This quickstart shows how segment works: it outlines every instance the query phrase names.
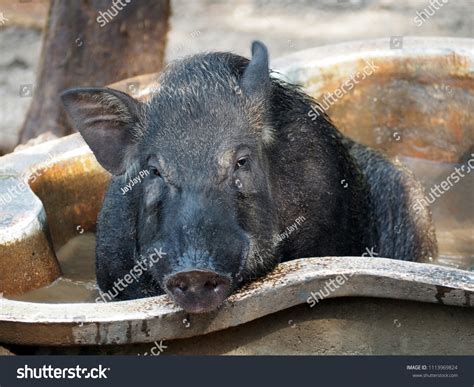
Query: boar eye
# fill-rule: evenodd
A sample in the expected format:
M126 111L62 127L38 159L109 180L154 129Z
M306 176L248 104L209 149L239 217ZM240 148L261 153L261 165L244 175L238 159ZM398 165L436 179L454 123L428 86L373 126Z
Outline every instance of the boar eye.
M248 157L246 156L238 159L235 166L235 170L237 170L247 165L248 161Z
M152 166L149 166L148 169L151 174L151 175L159 177L161 177L161 175L159 171L156 167Z

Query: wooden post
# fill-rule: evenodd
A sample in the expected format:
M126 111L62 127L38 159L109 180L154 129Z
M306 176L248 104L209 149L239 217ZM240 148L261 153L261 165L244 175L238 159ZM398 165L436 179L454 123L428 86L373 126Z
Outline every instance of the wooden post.
M71 87L102 86L136 75L160 71L163 67L170 6L169 0L88 0L51 0L36 83L31 104L20 134L20 143L24 143L30 139L48 131L57 136L64 136L74 131L68 122L59 99L59 94L64 90Z

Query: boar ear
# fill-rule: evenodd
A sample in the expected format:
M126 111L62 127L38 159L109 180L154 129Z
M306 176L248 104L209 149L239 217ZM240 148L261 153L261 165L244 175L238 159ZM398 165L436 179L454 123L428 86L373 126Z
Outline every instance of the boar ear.
M253 100L260 100L265 97L269 91L271 84L269 73L268 56L268 52L266 46L262 43L258 41L254 41L252 44L252 57L244 72L240 82L240 85L246 95Z
M107 170L116 176L122 174L126 171L127 158L133 155L137 141L140 137L139 126L139 113L141 103L124 93L115 90L104 88L78 88L65 91L61 96L62 101L75 127L80 133L93 152L100 164Z

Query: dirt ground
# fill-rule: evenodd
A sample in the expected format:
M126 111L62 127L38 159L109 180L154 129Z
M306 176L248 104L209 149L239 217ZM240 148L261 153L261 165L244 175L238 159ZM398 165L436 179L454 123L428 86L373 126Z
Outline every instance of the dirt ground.
M445 4L419 27L414 19L418 13L430 7L429 0L301 0L297 1L281 0L241 0L235 1L197 0L172 0L173 13L168 38L167 61L201 51L224 50L248 56L250 43L253 39L260 39L267 44L273 58L307 48L345 41L392 36L441 36L474 37L474 0L451 0ZM17 136L31 99L28 95L20 97L20 89L25 85L34 85L36 69L41 47L41 33L47 14L48 0L0 0L0 154L11 151L17 141Z

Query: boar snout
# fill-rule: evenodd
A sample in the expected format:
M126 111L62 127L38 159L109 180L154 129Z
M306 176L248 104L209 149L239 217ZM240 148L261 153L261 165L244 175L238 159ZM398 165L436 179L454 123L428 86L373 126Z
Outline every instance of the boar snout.
M186 312L193 313L203 313L215 310L227 297L231 291L231 280L213 271L203 270L190 270L176 273L168 278L166 282L166 289L173 298L177 304L181 306Z

